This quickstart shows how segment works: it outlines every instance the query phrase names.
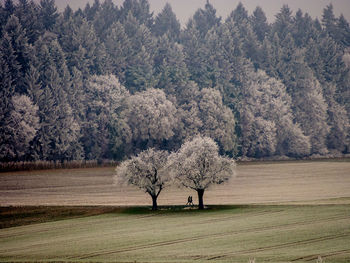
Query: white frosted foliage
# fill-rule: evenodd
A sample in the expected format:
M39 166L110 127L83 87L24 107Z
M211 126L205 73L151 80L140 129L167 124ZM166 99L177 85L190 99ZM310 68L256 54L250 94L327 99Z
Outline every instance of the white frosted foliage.
M152 197L153 203L153 209L156 210L157 208L156 199L167 184L172 181L169 173L166 168L167 160L169 153L165 151L153 150L155 149L151 148L147 150L142 152L136 156L133 156L132 158L122 162L116 169L115 183L120 184L125 184L132 185L136 186L147 193Z
M164 92L158 89L148 89L148 90L141 92L129 97L127 101L127 108L124 114L126 120L132 132L132 136L134 140L151 140L160 141L166 139L170 139L174 134L174 130L177 124L176 109L172 102L167 99Z

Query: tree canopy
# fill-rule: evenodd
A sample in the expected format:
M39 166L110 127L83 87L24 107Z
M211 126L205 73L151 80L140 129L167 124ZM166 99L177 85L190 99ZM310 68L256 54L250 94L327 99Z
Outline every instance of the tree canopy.
M136 186L140 189L144 191L151 196L152 200L152 210L157 210L157 199L161 192L171 181L170 173L166 169L168 158L169 153L165 151L160 151L151 148L140 153L136 156L134 156L130 159L123 162L116 168L116 181L118 184L123 182L132 185Z
M332 4L325 6L320 21L302 10L295 12L285 4L276 15L274 21L268 21L262 7L257 7L251 15L241 2L225 20L218 16L214 6L209 1L195 12L185 25L181 26L169 3L157 14L152 14L148 0L125 0L120 7L110 0L89 2L84 8L73 10L68 6L62 11L56 8L54 0L20 1L7 0L0 3L0 158L0 162L47 160L54 161L124 159L153 147L158 150L176 151L187 141L199 134L210 137L218 144L220 154L238 158L307 158L331 156L343 156L350 153L350 26L345 17L335 15Z
M203 197L205 190L213 184L221 184L229 180L231 177L235 175L235 163L232 159L225 157L219 155L219 147L211 138L206 137L197 136L190 141L185 142L177 152L172 154L169 158L169 166L174 177L180 185L198 191L199 209L203 209L204 207Z

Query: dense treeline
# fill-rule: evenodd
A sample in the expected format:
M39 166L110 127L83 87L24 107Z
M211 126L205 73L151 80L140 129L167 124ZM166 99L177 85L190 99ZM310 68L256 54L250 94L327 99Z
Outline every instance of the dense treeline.
M120 159L150 147L166 150L178 149L183 142L199 133L212 138L218 143L221 153L239 157L261 158L286 156L295 158L346 154L350 151L349 134L350 104L350 26L343 16L335 17L332 5L325 7L321 22L300 10L293 15L288 6L283 6L273 23L268 23L263 10L258 6L250 16L241 3L225 20L217 16L214 8L208 1L203 9L197 10L185 27L181 27L169 4L156 16L151 13L148 0L127 0L119 7L109 0L86 5L84 9L73 11L69 6L62 12L58 11L53 0L42 0L37 4L29 0L5 0L0 6L0 78L1 82L0 129L0 161L50 160L54 161Z

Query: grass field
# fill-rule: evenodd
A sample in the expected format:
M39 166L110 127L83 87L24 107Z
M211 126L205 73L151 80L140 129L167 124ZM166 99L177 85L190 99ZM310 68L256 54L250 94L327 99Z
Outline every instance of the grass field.
M213 188L205 194L205 202L211 204L205 211L185 209L181 206L190 192L173 188L161 194L162 211L153 212L146 206L127 206L137 204L150 205L147 195L132 188L121 188L111 185L113 169L86 169L7 173L0 174L0 262L248 262L249 258L256 258L256 262L315 262L319 255L329 263L341 263L350 262L350 162L293 162L291 163L258 163L238 166L238 176L228 184Z
M249 258L255 257L257 262L313 262L320 255L328 262L350 262L350 216L349 205L278 205L256 206L214 206L205 211L187 210L150 212L147 208L131 208L112 211L103 211L98 215L83 215L77 218L68 216L63 220L0 229L0 261L17 262L152 262L247 262Z

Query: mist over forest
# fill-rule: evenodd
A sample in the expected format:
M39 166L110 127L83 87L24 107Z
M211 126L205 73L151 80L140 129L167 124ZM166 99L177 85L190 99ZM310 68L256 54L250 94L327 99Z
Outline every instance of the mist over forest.
M295 13L286 5L277 13L273 22L268 22L263 9L258 6L250 16L242 3L238 5L225 20L219 17L210 1L202 8L197 10L185 25L181 26L170 4L166 4L161 12L154 16L147 0L126 0L119 7L110 0L95 2L75 11L68 6L62 11L58 11L54 0L42 0L38 3L28 0L5 0L0 2L0 97L0 162L48 160L53 161L86 160L121 160L150 148L172 151L178 149L183 143L199 134L210 137L219 145L220 154L242 159L257 158L310 158L343 156L350 153L350 25L343 15L335 16L332 5L325 6L321 21L300 10Z

